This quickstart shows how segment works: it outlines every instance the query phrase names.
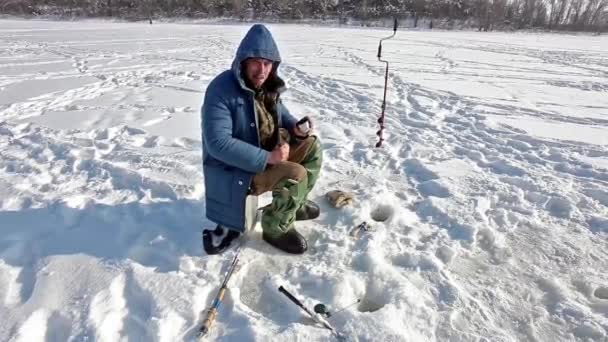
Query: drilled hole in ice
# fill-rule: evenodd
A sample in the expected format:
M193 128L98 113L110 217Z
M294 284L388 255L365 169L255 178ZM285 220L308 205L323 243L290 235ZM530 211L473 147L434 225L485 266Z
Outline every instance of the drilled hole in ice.
M380 302L382 301L372 300L368 298L364 298L360 303L358 307L358 311L363 312L374 312L379 310L383 307L384 307L386 303Z
M599 287L594 291L594 295L596 298L608 300L608 287Z
M371 214L371 217L374 221L379 222L384 222L388 220L394 213L394 208L388 205L380 205L373 210Z

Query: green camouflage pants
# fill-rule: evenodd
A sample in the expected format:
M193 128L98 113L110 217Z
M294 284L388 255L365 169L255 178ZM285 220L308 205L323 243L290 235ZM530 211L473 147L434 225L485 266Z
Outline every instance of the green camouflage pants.
M272 203L264 208L261 222L264 233L271 236L277 236L288 231L295 219L295 213L306 200L309 193L314 186L318 178L322 162L322 150L317 136L309 136L308 138L290 142L289 160L268 166L266 170L253 178L253 193L258 195L271 190L273 198ZM287 131L282 130L281 135L289 140Z

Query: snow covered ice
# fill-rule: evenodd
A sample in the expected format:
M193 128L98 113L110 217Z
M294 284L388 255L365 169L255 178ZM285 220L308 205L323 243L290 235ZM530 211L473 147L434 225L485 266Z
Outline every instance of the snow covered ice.
M332 310L362 301L330 319L335 328L357 341L607 341L608 335L608 37L579 34L401 31L383 45L383 57L391 61L384 147L375 150L377 123L382 98L384 65L376 60L377 42L391 30L270 25L284 59L281 72L289 87L283 98L293 114L314 116L325 153L321 179L312 194L323 210L319 220L298 223L311 248L304 256L286 256L262 241L259 225L241 255L241 267L235 272L209 341L334 341L330 332L318 326L276 290L282 284L310 307L322 302ZM210 306L233 254L203 256L199 230L213 224L204 219L204 191L201 166L200 105L207 82L230 65L238 43L250 25L215 25L0 20L0 341L189 341L200 312ZM357 197L353 205L340 210L329 207L322 196L331 189L351 190ZM355 240L347 233L364 220L375 230Z

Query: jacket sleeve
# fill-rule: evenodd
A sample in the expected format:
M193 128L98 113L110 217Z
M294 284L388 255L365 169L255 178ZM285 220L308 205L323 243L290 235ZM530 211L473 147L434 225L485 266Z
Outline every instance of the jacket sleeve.
M253 173L257 173L261 172L265 169L270 153L258 147L241 140L237 139L232 136L233 128L233 123L232 116L225 100L215 92L208 88L205 95L201 116L203 137L207 151L212 157L237 168Z
M290 114L289 110L287 108L283 102L279 100L278 107L281 114L281 127L286 129L291 133L293 133L293 129L294 129L298 120Z

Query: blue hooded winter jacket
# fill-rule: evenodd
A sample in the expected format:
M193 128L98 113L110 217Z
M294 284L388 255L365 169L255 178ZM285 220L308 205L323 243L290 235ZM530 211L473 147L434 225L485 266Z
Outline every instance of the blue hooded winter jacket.
M203 145L203 169L206 194L206 215L208 219L233 230L245 231L245 201L253 176L265 170L270 153L260 147L258 131L258 120L254 102L254 92L246 86L241 76L241 62L247 58L259 57L274 61L272 75L282 83L277 75L277 69L281 60L277 46L269 30L262 24L253 25L240 44L230 70L224 71L211 81L207 88L201 112L202 139ZM276 109L279 126L292 131L297 121L279 100Z

